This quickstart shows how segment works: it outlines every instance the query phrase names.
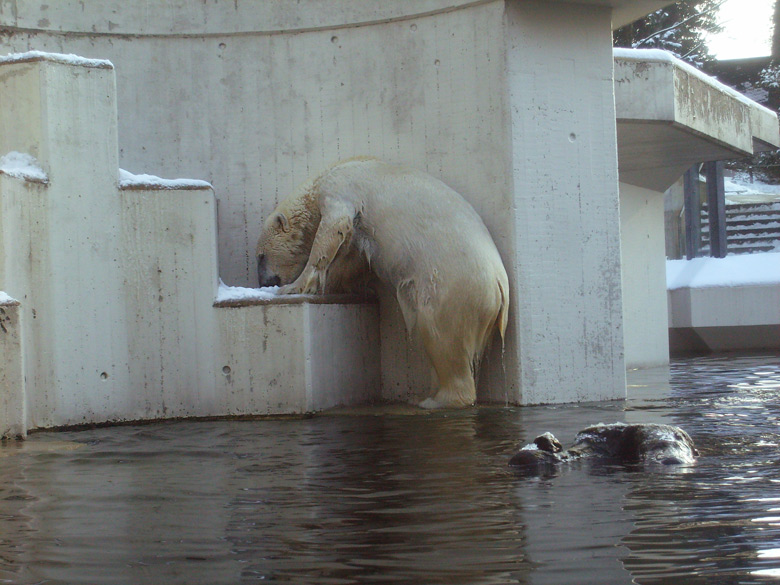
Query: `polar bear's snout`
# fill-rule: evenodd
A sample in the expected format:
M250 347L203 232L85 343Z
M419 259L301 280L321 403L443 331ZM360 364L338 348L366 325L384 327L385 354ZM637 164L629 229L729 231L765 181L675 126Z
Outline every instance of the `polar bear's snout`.
M264 254L260 254L257 259L257 266L259 287L277 286L281 285L281 279L278 275L274 273L268 268L266 259Z

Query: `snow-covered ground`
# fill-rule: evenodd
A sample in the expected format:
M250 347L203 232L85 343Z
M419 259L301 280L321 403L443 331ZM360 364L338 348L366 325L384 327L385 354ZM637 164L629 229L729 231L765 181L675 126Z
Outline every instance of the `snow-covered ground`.
M667 260L667 290L673 290L683 288L731 287L761 285L780 285L780 253L755 253L749 254L728 256L724 258L703 257L690 260Z
M769 203L780 202L780 185L774 185L765 183L758 181L751 181L748 175L743 173L739 173L732 177L726 178L724 182L726 202L727 205L731 204L750 203Z

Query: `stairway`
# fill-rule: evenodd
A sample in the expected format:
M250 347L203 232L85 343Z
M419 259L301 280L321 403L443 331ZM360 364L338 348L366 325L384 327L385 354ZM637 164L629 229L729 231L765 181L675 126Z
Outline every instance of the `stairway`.
M729 254L746 254L760 252L780 251L780 201L770 203L743 203L726 206L727 242L727 250ZM703 256L709 255L709 217L707 206L703 206L701 214L702 245L701 252Z

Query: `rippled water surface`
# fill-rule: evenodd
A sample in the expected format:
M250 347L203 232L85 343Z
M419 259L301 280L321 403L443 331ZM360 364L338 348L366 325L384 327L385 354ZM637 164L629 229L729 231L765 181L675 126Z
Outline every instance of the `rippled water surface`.
M674 362L671 368L630 373L628 402L525 408L483 408L426 415L323 415L303 420L238 422L191 422L32 435L27 442L0 447L0 583L231 584L265 582L313 584L388 583L486 584L763 583L780 580L780 426L780 356L699 358ZM566 444L586 425L612 421L670 423L687 429L702 453L695 466L655 473L581 461L545 478L521 478L505 465L510 456L539 433L550 430Z

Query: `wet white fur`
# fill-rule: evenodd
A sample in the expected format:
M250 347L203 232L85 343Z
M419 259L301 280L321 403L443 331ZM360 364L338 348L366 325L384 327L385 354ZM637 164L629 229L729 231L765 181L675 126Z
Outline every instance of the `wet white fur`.
M476 398L474 374L480 358L495 329L499 330L503 340L508 318L508 278L495 244L478 214L459 194L434 177L415 169L390 165L374 159L356 159L337 164L318 177L297 195L303 205L317 203L320 219L306 266L294 282L281 288L280 294L321 292L325 290L330 268L339 269L338 260L348 255L343 248L360 251L377 277L394 289L409 332L419 335L437 375L439 386L435 395L420 404L426 408L472 405ZM296 208L295 202L286 201L276 210Z

